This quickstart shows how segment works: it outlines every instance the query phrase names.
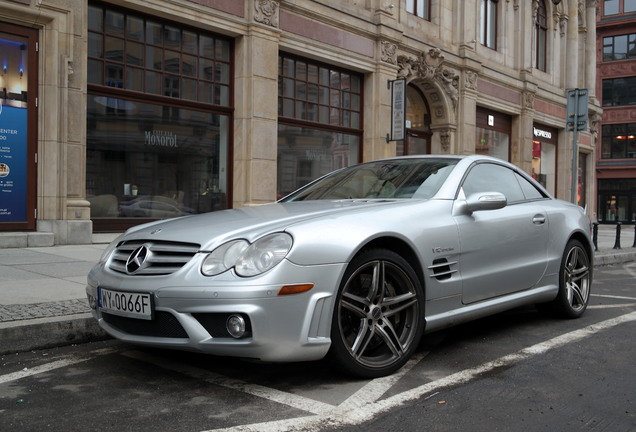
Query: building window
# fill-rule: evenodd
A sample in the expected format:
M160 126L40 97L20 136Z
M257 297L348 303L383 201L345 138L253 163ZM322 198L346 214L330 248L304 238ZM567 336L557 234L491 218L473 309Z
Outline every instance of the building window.
M634 223L636 220L636 179L599 179L598 184L598 211L597 211L599 222L604 223L614 223L618 222L629 223Z
M476 115L477 126L476 129L476 136L475 153L478 154L491 156L508 161L510 152L510 138L512 131L512 121L510 116L494 111L478 107Z
M532 158L532 177L544 186L553 196L556 192L556 181L558 130L544 125L534 124L533 129Z
M636 105L636 76L634 77L628 77L609 79L602 80L602 103L604 107L617 106Z
M430 20L430 0L406 0L406 9L408 13L415 15L426 20Z
M612 61L630 59L636 58L636 34L624 35L612 36L603 38L603 62Z
M603 0L603 15L607 16L620 14L627 13L636 12L636 0Z
M362 76L356 73L287 54L280 54L279 61L278 110L279 114L278 139L278 175L277 192L278 196L284 196L314 179L333 170L359 162L362 136Z
M602 132L602 159L627 159L636 158L636 123L618 124L603 125Z
M546 71L547 55L547 13L545 3L543 0L539 0L536 15L535 33L536 45L536 50L535 67L542 71Z
M578 162L577 202L578 206L585 208L587 204L587 154L579 153Z
M497 22L497 8L498 0L481 0L481 9L480 14L481 18L480 27L480 40L483 45L496 50Z
M407 85L407 91L406 114L406 139L396 142L396 156L422 154L429 154L431 147L431 119L430 110L422 92L415 85Z
M230 201L229 169L231 118L231 71L232 47L231 40L217 35L114 7L95 3L89 5L88 26L89 79L87 105L87 199L91 204L91 217L96 231L120 229L139 223L144 219L160 219L227 208Z
M228 41L196 30L181 27L152 18L94 5L89 7L89 20L88 83L92 84L118 88L155 95L225 106L230 105L230 45Z

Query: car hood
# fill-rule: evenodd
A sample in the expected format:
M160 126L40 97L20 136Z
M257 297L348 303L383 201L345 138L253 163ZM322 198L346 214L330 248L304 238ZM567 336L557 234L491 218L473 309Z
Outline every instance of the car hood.
M208 213L155 222L134 227L128 230L125 235L125 240L133 240L138 239L150 241L155 240L194 243L199 244L202 251L209 251L228 240L238 238L243 238L252 241L270 232L281 231L292 225L308 220L348 212L353 212L374 207L393 205L403 205L414 200L339 200L337 201L319 201L275 203Z

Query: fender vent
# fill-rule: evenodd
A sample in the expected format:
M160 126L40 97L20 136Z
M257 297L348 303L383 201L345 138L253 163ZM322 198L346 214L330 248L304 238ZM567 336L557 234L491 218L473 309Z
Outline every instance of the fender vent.
M438 280L446 280L451 278L453 273L457 273L457 269L452 267L456 267L457 263L456 261L449 262L446 258L438 258L433 261L432 265L428 267L429 271L431 272L430 277L435 278Z

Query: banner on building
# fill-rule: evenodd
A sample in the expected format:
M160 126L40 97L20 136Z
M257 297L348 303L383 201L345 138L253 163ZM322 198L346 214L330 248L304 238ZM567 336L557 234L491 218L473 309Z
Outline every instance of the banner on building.
M0 222L22 222L27 220L27 109L10 106L3 106L0 100Z

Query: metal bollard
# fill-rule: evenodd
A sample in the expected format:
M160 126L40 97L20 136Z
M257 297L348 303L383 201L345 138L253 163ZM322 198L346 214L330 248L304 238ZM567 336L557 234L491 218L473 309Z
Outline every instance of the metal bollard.
M636 248L636 223L635 221L634 230L634 239L632 247L635 248Z
M621 227L622 223L621 222L617 222L616 231L616 237L615 244L613 248L614 249L621 249L620 239L621 233Z
M598 222L594 222L593 224L592 237L594 248L595 251L598 251Z

